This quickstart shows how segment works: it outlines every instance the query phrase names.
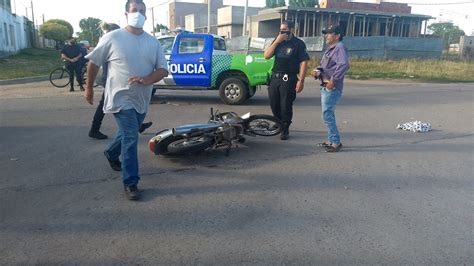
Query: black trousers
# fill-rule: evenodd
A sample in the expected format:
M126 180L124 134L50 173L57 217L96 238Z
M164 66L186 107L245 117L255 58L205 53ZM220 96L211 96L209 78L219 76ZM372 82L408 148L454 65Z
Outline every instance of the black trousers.
M103 93L96 110L94 115L90 132L95 132L99 131L100 128L104 117L105 115L103 111L104 99L104 93Z
M70 75L69 76L70 87L73 88L74 88L74 76L75 76L78 83L82 88L83 84L83 79L82 74L83 64L78 62L70 64L66 64L66 67Z
M273 115L282 121L285 125L289 126L292 122L293 110L293 103L296 98L296 91L297 75L289 75L287 81L284 81L280 74L278 77L273 75L269 85L268 90L270 105Z

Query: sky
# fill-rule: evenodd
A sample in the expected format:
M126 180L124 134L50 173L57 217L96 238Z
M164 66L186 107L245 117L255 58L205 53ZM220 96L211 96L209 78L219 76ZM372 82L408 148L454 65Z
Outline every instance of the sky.
M12 11L20 15L25 15L28 11L28 16L31 20L31 3L33 6L35 24L40 25L43 21L43 15L45 21L49 19L62 19L70 22L76 32L80 31L79 25L79 21L84 18L91 17L97 18L109 22L113 22L123 26L127 25L124 13L125 0L81 0L77 1L69 0L11 0L12 4ZM428 23L449 21L460 27L468 35L474 35L474 0L386 0L389 2L408 3L412 8L412 13L417 14L429 15L436 18ZM150 33L153 24L152 19L151 8L154 8L155 23L167 24L167 14L164 10L165 5L169 0L144 0L148 7L147 20L144 29ZM231 5L229 4L245 6L245 0L224 0L224 4ZM249 6L261 7L265 5L265 0L249 0ZM355 0L352 2L376 2L373 0ZM198 0L187 0L190 2L202 2Z

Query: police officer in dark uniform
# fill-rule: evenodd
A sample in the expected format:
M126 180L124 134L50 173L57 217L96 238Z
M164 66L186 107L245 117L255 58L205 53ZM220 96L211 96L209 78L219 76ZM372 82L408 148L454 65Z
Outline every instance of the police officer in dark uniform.
M279 34L272 43L264 52L264 57L268 59L275 56L274 64L272 69L272 73L268 91L270 101L270 105L274 116L281 120L283 124L283 130L280 137L281 140L287 140L289 137L289 127L292 121L293 111L293 103L296 97L296 93L300 93L303 89L307 66L308 55L305 43L300 39L294 36L292 32L294 25L292 21L282 21Z
M76 75L76 79L82 91L84 90L83 83L82 70L84 65L81 60L82 56L82 51L80 46L76 42L75 38L70 38L69 43L64 46L61 51L61 59L65 60L65 65L68 71L69 71L70 91L74 91L74 74Z

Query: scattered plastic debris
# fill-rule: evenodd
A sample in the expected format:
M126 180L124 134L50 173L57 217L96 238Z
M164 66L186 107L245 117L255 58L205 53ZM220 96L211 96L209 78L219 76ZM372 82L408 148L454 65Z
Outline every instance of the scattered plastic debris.
M432 127L430 123L424 123L420 121L413 121L411 122L407 122L403 124L399 124L397 125L397 129L401 129L407 131L418 132L425 133L431 131Z

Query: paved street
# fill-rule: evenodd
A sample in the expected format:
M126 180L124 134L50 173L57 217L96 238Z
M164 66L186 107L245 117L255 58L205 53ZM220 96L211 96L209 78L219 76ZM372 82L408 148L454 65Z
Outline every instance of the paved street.
M152 155L146 143L158 130L183 124L206 122L210 106L222 111L270 113L265 86L243 106L229 106L222 104L217 91L157 91L145 121L153 121L153 126L140 136L139 153L143 200L134 203L125 199L119 174L111 170L102 153L109 140L94 140L87 137L94 110L101 93L97 90L95 106L87 105L80 91L71 93L51 86L46 82L0 86L0 264L213 264L294 265L359 264L472 265L474 261L474 84L435 84L394 81L349 81L336 113L344 147L340 153L328 154L315 146L325 138L325 128L320 119L320 98L316 82L308 79L305 90L296 100L290 140L284 142L275 137L250 137L226 157L223 150L215 150L184 158L169 158ZM397 124L416 120L432 123L433 130L428 133L414 133L396 129ZM115 122L110 114L105 116L102 132L111 137L115 131Z

